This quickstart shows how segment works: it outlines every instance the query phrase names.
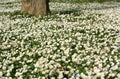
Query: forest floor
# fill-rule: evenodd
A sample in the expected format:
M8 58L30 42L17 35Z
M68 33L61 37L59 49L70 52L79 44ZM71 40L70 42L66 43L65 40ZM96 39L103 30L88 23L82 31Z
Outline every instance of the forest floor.
M0 79L43 79L81 79L120 79L120 22L120 3L115 2L95 3L61 3L55 2L57 3L50 2L50 6L52 14L47 16L41 17L35 17L27 14L25 15L20 12L21 3L17 2L13 2L16 0L1 0L0 5Z

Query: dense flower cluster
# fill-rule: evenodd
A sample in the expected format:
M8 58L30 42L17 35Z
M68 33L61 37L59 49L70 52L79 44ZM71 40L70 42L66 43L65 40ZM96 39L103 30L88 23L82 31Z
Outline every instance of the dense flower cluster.
M64 12L57 13L53 15L49 16L40 17L36 18L37 17L31 17L28 15L23 15L17 11L20 7L20 3L14 3L19 4L17 7L13 4L11 8L7 8L7 5L0 5L0 9L5 7L4 12L0 12L0 49L0 78L2 79L6 78L7 79L49 79L81 79L79 78L86 79L120 79L120 23L120 10L119 3L108 4L108 3L101 4L97 3L80 4L60 3L51 3L51 8L54 12L57 8L57 11L61 11L63 10ZM64 11L71 8L78 9L78 11L70 11L66 12ZM97 5L100 9L96 9ZM8 3L3 3L6 4ZM106 7L108 8L103 8Z

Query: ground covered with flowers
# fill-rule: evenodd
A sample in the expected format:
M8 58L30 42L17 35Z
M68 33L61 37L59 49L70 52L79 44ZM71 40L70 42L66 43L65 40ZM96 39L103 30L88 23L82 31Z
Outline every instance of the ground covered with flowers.
M24 15L20 13L20 3L13 0L1 0L0 5L0 79L120 79L120 22L120 3L111 2L101 3L79 3L74 4L70 3L56 3L51 2L50 4L53 14L49 16L40 17L36 17L28 15Z

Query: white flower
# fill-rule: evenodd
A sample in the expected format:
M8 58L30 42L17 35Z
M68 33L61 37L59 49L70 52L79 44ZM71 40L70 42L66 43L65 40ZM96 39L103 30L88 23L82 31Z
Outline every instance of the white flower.
M67 48L64 52L65 55L68 56L69 56L69 48Z
M6 70L6 67L4 66L1 68L4 70Z
M55 79L55 77L51 77L51 79Z
M37 62L35 65L35 67L39 67L41 65Z
M81 73L81 75L82 79L86 79L86 75L83 73Z
M19 76L23 73L18 72L16 72L15 76Z
M63 50L67 49L63 46L60 48Z
M68 78L64 78L62 79L66 79Z
M16 61L16 58L14 57L13 56L12 61Z
M45 77L40 78L43 79L45 79Z
M92 79L92 77L90 76L86 76L86 79Z
M41 73L43 74L47 74L49 71L50 70L45 70Z
M17 60L20 60L21 58L19 56L15 59Z
M90 65L90 61L89 61L85 64Z
M51 65L48 65L51 70L53 67L53 65L49 64Z
M114 77L115 75L115 73L112 73L111 76Z
M81 35L78 31L75 35L76 36L80 36Z
M63 77L63 72L60 71L59 74L58 79L62 79Z
M100 69L96 67L94 67L94 71L95 73L99 73L100 71Z
M64 74L69 74L69 71L64 71Z
M72 61L76 62L77 60L77 54L75 52L72 56Z
M118 69L118 65L116 65L111 68L113 70L117 70Z
M62 60L65 61L66 61L66 56L62 56Z
M120 79L120 73L117 74L118 79Z
M103 77L101 77L101 79L106 79Z
M102 63L99 63L98 67L99 65L99 68L102 68Z
M32 60L27 60L28 63L32 62L34 60L30 59Z
M0 76L1 78L3 74L1 70L0 72Z

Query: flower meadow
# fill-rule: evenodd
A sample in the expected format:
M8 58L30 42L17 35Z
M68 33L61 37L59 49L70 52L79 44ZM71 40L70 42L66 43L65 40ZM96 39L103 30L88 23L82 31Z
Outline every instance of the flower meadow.
M25 14L20 13L20 7L21 3L14 0L1 0L0 5L0 79L120 79L120 3L111 2L101 3L63 3L51 2L50 7L52 11L52 14L47 16L41 17L36 17Z

